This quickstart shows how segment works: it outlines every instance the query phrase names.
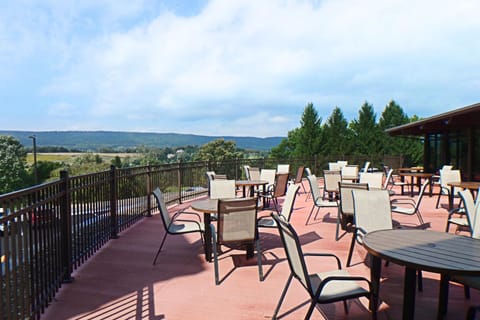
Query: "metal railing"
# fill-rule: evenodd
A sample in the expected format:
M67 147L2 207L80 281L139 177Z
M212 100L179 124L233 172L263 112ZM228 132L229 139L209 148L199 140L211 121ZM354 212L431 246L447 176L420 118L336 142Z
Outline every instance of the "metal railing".
M38 319L63 283L71 282L73 270L83 263L111 239L118 238L118 234L146 216L150 216L154 207L151 198L151 192L156 187L160 187L164 194L167 203L182 202L206 194L208 189L205 172L211 170L225 174L232 179L245 178L242 170L244 165L256 166L263 168L275 168L278 163L290 163L290 171L293 176L299 165L310 166L314 172L325 167L330 157L315 157L311 159L239 159L215 163L201 162L182 163L117 169L112 166L110 170L77 176L69 177L67 172L63 171L59 180L0 196L0 286L0 319Z

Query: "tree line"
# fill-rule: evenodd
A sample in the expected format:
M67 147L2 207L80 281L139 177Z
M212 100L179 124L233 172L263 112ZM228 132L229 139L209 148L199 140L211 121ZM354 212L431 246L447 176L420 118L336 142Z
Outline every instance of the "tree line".
M384 130L419 120L417 116L409 117L395 101L391 100L385 107L378 121L372 105L366 102L359 108L358 117L348 123L340 107L335 107L326 121L322 121L312 103L307 103L301 118L299 127L289 131L287 137L276 147L271 150L270 157L282 159L310 157L316 155L356 156L360 155L374 158L379 155L400 155L404 156L406 164L422 164L423 146L421 140L412 138L400 137L391 137Z

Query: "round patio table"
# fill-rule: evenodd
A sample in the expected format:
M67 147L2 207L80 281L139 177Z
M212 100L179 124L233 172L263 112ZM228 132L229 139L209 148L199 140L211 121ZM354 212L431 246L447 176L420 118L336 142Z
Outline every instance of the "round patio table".
M441 319L447 310L448 288L450 275L461 275L480 276L480 240L468 237L448 233L425 230L397 229L370 232L363 239L363 245L372 256L371 279L374 296L373 307L377 306L381 269L381 260L383 259L405 267L403 314L403 319L414 319L416 283L416 270L423 270L441 274L437 319Z

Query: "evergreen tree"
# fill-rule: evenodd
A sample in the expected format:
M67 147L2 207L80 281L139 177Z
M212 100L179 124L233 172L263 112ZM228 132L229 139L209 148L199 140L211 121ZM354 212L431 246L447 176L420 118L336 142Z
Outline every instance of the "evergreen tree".
M298 140L297 140L294 152L294 157L311 157L320 152L320 146L322 138L321 135L322 134L321 119L319 116L312 103L308 103L304 110L300 123L301 125L297 133Z
M323 127L323 141L324 141L321 152L327 155L343 155L350 154L352 150L352 137L353 135L351 131L348 127L348 123L339 107L335 107L327 121Z
M354 152L357 154L370 156L377 155L382 152L382 134L376 122L376 115L372 106L367 102L365 102L360 109L358 119L353 120L350 125L350 126L354 133L355 148Z
M282 139L282 140L278 146L271 149L270 156L271 158L280 159L287 159L293 155L295 151L297 143L298 143L298 136L299 128L296 128L288 132L287 138Z

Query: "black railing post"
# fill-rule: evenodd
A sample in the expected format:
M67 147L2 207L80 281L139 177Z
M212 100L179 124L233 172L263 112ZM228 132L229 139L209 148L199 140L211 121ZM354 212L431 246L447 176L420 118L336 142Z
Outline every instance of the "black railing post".
M152 215L152 214L151 195L153 191L152 188L152 180L151 165L148 165L147 168L147 206L148 210L147 213L147 217L151 217Z
M116 169L114 165L113 164L110 168L110 212L111 234L111 238L114 239L118 238L118 232L117 209L117 186Z
M73 271L72 254L72 243L71 216L71 202L69 188L69 178L68 173L65 169L60 172L60 178L62 181L61 187L63 194L60 203L61 220L62 256L62 265L65 272L63 279L63 283L71 283L74 279L72 276Z
M179 203L182 203L182 186L183 182L182 175L182 163L181 158L178 163L177 170L177 179L178 191L178 195Z

